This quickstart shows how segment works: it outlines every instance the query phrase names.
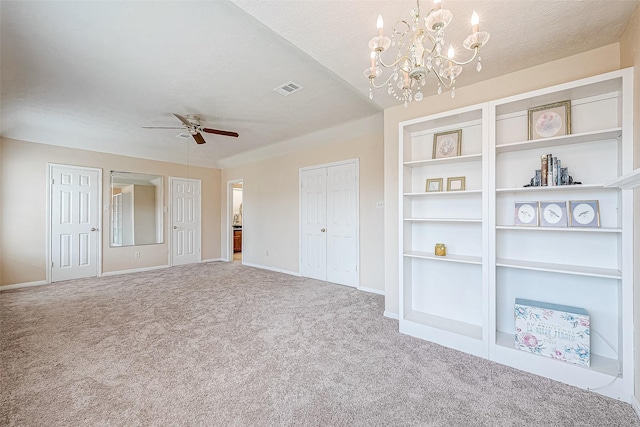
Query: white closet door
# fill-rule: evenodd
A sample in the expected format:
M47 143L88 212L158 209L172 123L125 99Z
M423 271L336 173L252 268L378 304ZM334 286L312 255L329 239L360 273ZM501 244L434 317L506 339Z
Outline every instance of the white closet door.
M201 262L201 184L200 180L184 179L171 177L172 223L172 265L178 265Z
M357 232L358 228L357 207L357 179L355 162L343 165L333 166L327 168L327 269L327 281L350 286L358 286Z
M304 170L301 174L301 276L323 280L327 278L326 265L327 258L326 253L326 179L327 171L325 167L316 169Z
M51 166L51 173L51 282L97 276L98 272L98 235L99 213L99 174L97 170L60 166Z
M301 262L300 272L302 276L355 287L359 286L358 265L358 180L357 166L355 162L324 166L301 171Z

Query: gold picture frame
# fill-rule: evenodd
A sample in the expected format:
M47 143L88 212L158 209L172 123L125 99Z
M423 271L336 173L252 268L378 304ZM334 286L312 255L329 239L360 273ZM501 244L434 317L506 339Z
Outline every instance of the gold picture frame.
M426 180L426 192L441 192L443 187L443 178L432 178Z
M451 177L447 178L447 191L464 191L465 189L465 182L466 178L463 176L459 177Z
M461 152L462 134L462 130L461 129L439 133L434 134L432 159L446 158L460 156Z
M529 140L541 139L566 135L571 134L571 100L564 101L540 106L528 110L528 132Z

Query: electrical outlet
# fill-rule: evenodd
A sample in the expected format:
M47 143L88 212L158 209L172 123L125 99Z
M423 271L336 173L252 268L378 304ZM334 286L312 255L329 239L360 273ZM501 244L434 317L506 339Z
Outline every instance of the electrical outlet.
M384 201L381 200L376 202L376 208L380 209L384 208Z
M138 259L142 256L141 255L140 251L136 251L134 255L136 259Z

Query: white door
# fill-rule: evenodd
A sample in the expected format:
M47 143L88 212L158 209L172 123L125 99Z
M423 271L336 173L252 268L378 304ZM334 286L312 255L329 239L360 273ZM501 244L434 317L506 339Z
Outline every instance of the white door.
M88 277L96 277L98 272L100 205L99 197L100 187L100 172L95 169L50 165L51 223L51 282Z
M358 221L357 214L357 182L355 162L343 165L327 167L327 219L326 223L327 247L327 281L350 286L358 286L357 232Z
M326 269L326 177L327 171L325 167L316 169L301 171L301 276L323 280L327 280Z
M172 228L172 265L178 265L201 262L201 184L200 180L177 178L170 177L171 184Z
M301 275L303 276L350 286L358 286L358 209L357 205L358 191L357 166L355 162L301 170Z

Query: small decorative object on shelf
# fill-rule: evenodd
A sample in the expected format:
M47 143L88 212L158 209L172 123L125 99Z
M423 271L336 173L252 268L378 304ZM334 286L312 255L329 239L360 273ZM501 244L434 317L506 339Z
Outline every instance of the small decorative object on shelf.
M517 298L515 298L515 347L520 350L583 366L590 367L590 318L585 309Z
M570 221L570 227L600 227L599 200L585 200L583 201L569 201Z
M579 184L578 182L574 182L573 178L568 173L568 167L561 167L562 161L551 154L541 155L541 169L535 170L535 175L531 179L528 185L524 187L553 186L568 185Z
M540 220L541 226L552 227L566 227L568 224L566 202L564 201L551 201L547 202L541 202L541 213Z
M532 226L538 226L539 221L538 216L539 206L539 202L515 202L515 225Z
M441 192L443 187L443 178L432 178L426 180L426 192Z
M528 110L528 117L529 139L530 140L566 135L571 134L571 100L564 101L545 105L533 108Z
M447 178L447 191L464 191L465 189L465 177L463 176L461 177L451 177Z
M434 134L433 149L433 159L446 158L460 156L461 152L462 134L462 130L454 130L446 132Z
M435 255L438 256L446 256L446 248L445 244L441 243L436 243L435 246Z

